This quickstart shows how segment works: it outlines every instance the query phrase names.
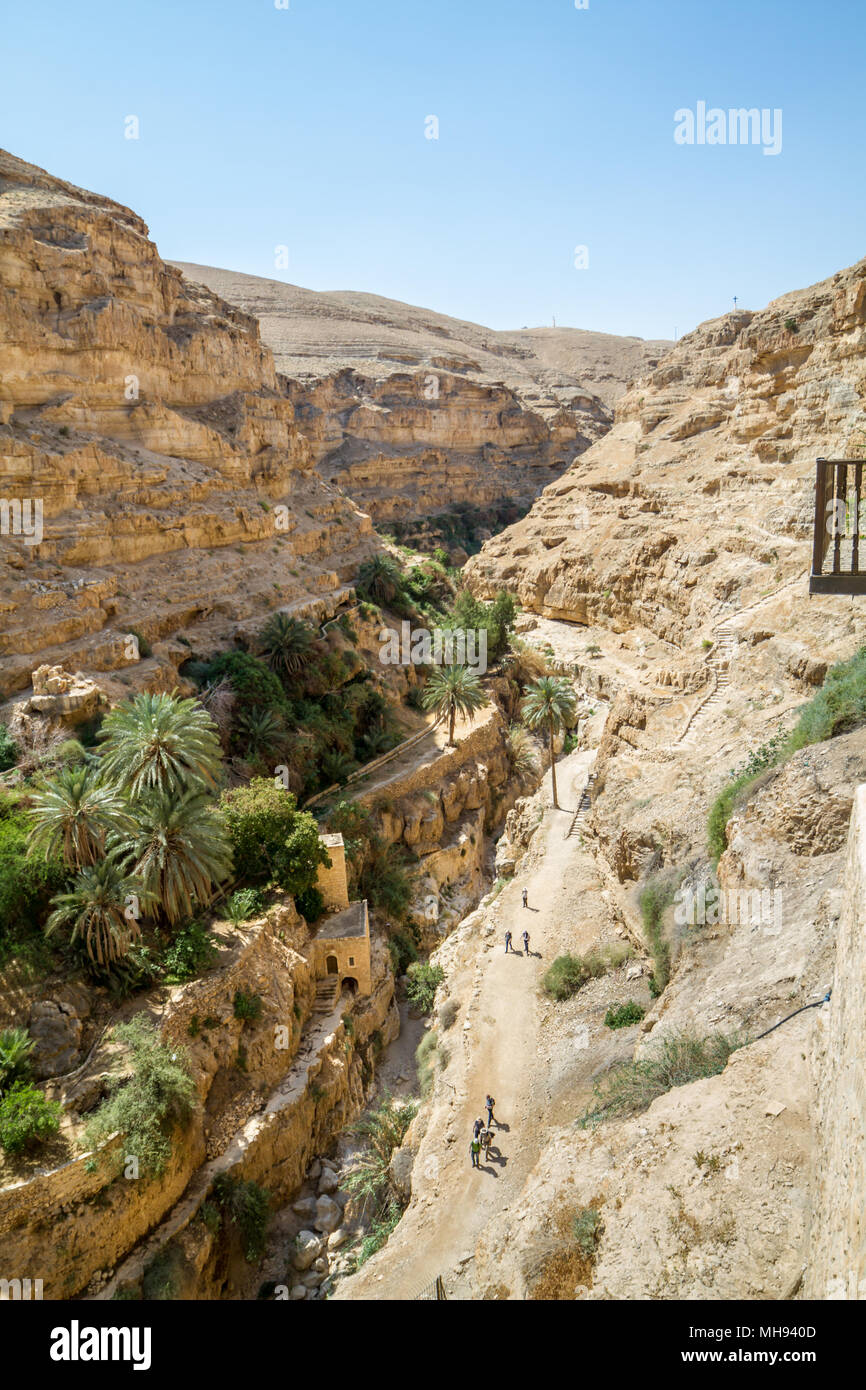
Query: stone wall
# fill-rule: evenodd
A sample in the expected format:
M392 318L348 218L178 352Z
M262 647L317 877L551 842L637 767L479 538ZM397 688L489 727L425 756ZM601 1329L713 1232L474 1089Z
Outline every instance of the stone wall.
M810 1261L804 1280L804 1297L824 1299L866 1299L866 1077L863 1058L866 1051L866 785L858 788L851 817L838 932L835 974L831 1007L815 1011L812 1060L818 1137L814 1166Z

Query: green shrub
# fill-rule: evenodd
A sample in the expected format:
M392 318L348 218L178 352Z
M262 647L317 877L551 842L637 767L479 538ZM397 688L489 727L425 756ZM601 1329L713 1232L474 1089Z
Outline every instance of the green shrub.
M297 810L295 797L269 779L255 778L247 785L223 793L220 804L233 853L235 870L238 876L253 883L273 880L286 891L296 896L314 885L320 863L330 866L330 861L320 841L318 825L311 813Z
M251 995L239 989L234 995L233 1010L235 1018L245 1021L255 1021L261 1017L262 1011L262 1001L261 996L257 994Z
M235 924L260 916L264 909L264 895L260 890L253 888L246 888L235 891L228 899L226 903L226 914L229 920Z
M645 931L653 960L653 973L649 981L651 994L656 997L662 993L670 978L671 961L670 944L665 936L663 918L666 910L674 900L677 885L673 877L658 876L649 880L639 895L639 904Z
M19 755L19 751L17 746L10 736L6 724L0 724L0 772L7 771L16 765Z
M221 1173L215 1179L212 1191L213 1197L225 1220L239 1229L245 1258L249 1263L256 1263L263 1257L266 1245L266 1233L270 1210L270 1192L253 1181L245 1181L235 1178L227 1173Z
M9 1088L0 1100L0 1147L8 1154L18 1154L43 1142L58 1131L63 1107L57 1102L48 1100L40 1089L19 1080Z
M286 713L288 703L286 693L278 677L264 661L246 652L232 651L218 657L206 667L206 679L210 682L217 682L223 679L228 680L237 698L238 706L242 709L258 707Z
M631 954L630 947L622 943L603 947L589 952L583 956L567 953L555 959L543 977L542 989L560 1003L569 998L592 978L599 978L612 969L618 968Z
M89 1120L85 1130L88 1141L95 1147L119 1129L124 1135L124 1153L137 1157L141 1176L156 1177L164 1171L172 1150L171 1133L177 1125L188 1119L194 1108L197 1094L184 1051L175 1044L163 1045L156 1026L139 1015L115 1028L113 1037L130 1048L132 1073L128 1080L117 1078L112 1082L112 1092Z
M433 1007L436 990L445 977L441 966L422 961L416 961L409 966L407 972L407 998L411 1007L421 1013L429 1013Z
M128 632L137 638L139 654L142 659L146 659L152 656L152 647L149 641L142 635L140 631L134 628L129 628Z
M176 933L171 943L162 954L162 963L167 984L182 983L197 976L212 966L218 956L218 949L209 928L199 921L191 921Z
M388 938L388 948L391 958L392 965L395 975L400 975L405 973L409 966L420 959L415 941L409 933L404 931L397 931Z
M355 1272L374 1254L383 1247L401 1219L402 1210L398 1202L392 1201L387 1208L384 1215L374 1220L353 1259L349 1272Z
M430 1030L424 1034L416 1050L415 1059L419 1084L422 1096L426 1098L430 1093L433 1083L437 1050L437 1036L434 1030Z
M743 1042L736 1037L717 1033L702 1037L685 1031L673 1032L664 1035L652 1054L633 1062L616 1068L596 1083L593 1100L578 1122L581 1127L606 1119L637 1114L647 1109L655 1099L676 1087L717 1074L723 1070L730 1056Z
M634 1000L630 1000L626 1003L618 1006L611 1005L605 1014L604 1025L613 1030L624 1028L641 1021L644 1017L646 1010Z
M603 1228L601 1212L593 1206L587 1206L579 1210L574 1214L572 1222L572 1231L575 1242L583 1256L588 1259L593 1259Z
M325 903L323 893L314 885L305 889L295 897L295 905L308 924L313 924L321 918L325 909Z
M14 1028L0 1031L0 1093L13 1084L26 1079L30 1070L29 1056L35 1046L26 1029Z
M354 1161L344 1183L345 1189L380 1215L386 1209L389 1199L399 1201L399 1195L392 1184L390 1167L392 1155L402 1144L408 1129L419 1107L415 1099L395 1101L386 1091L375 1108L362 1117L351 1127L350 1133L365 1138L365 1147Z
M4 936L32 933L34 926L42 922L46 916L52 894L65 884L69 873L59 859L47 859L39 851L28 855L27 840L32 821L22 806L24 799L19 793L5 793L0 789L0 952Z
M173 1301L179 1297L185 1264L182 1252L177 1245L168 1244L145 1268L142 1275L142 1299L149 1301Z

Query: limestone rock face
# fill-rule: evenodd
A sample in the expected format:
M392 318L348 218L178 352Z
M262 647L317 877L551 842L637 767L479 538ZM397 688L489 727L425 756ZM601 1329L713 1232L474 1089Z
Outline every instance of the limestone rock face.
M82 1031L82 1022L71 1006L50 999L33 1003L30 1010L29 1032L34 1048L31 1059L35 1075L40 1078L58 1076L72 1069L79 1059L79 1047Z
M612 404L629 380L657 361L670 344L567 329L534 329L506 334L371 294L316 293L297 286L200 265L179 263L184 273L260 320L263 339L273 351L278 369L289 378L287 390L323 478L342 488L379 522L393 526L404 536L441 537L436 519L460 511L473 513L473 539L480 540L482 520L489 532L518 518L540 491L610 426Z
M809 565L815 457L859 457L863 436L864 336L866 332L866 260L815 286L781 297L759 313L739 312L700 325L618 400L614 427L540 496L528 516L489 542L467 566L468 581L480 595L508 586L533 613L621 631L640 626L679 646L709 619L750 604L772 589L803 575ZM804 681L818 677L804 666Z
M127 668L130 682L144 688L160 663L170 686L182 657L229 643L237 624L282 607L323 618L375 542L369 517L316 474L312 447L302 430L253 319L163 262L136 214L0 151L0 490L3 554L0 570L0 699L29 686L37 652L42 663L86 674ZM189 644L142 657L142 648L179 635Z

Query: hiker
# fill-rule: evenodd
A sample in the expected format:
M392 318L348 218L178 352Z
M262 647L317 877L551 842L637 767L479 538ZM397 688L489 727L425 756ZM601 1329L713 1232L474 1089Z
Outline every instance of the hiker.
M528 908L528 891L525 887L522 891L522 904L524 909Z
M487 1111L487 1122L488 1128L492 1127L494 1120L493 1112L495 1104L495 1100L488 1094L485 1101L485 1107Z
M479 1137L481 1132L484 1127L482 1119L478 1118L474 1123L473 1135L473 1139L477 1140Z
M509 929L505 934L505 953L508 953L511 949L512 938L512 934Z
M530 954L530 940L528 931L523 931L522 938L524 946L524 951L527 956Z
M472 1167L480 1168L480 1157L481 1143L480 1138L476 1136L473 1139L470 1146L471 1159Z

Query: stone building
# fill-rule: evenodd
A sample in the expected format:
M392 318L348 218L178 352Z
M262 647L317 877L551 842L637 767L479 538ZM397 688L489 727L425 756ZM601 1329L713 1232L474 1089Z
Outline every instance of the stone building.
M325 900L327 916L323 918L313 938L314 966L316 977L333 979L336 994L345 986L360 994L372 993L371 948L368 911L366 899L349 903L344 841L340 834L329 834L321 837L331 861L331 867L320 866L316 883Z

